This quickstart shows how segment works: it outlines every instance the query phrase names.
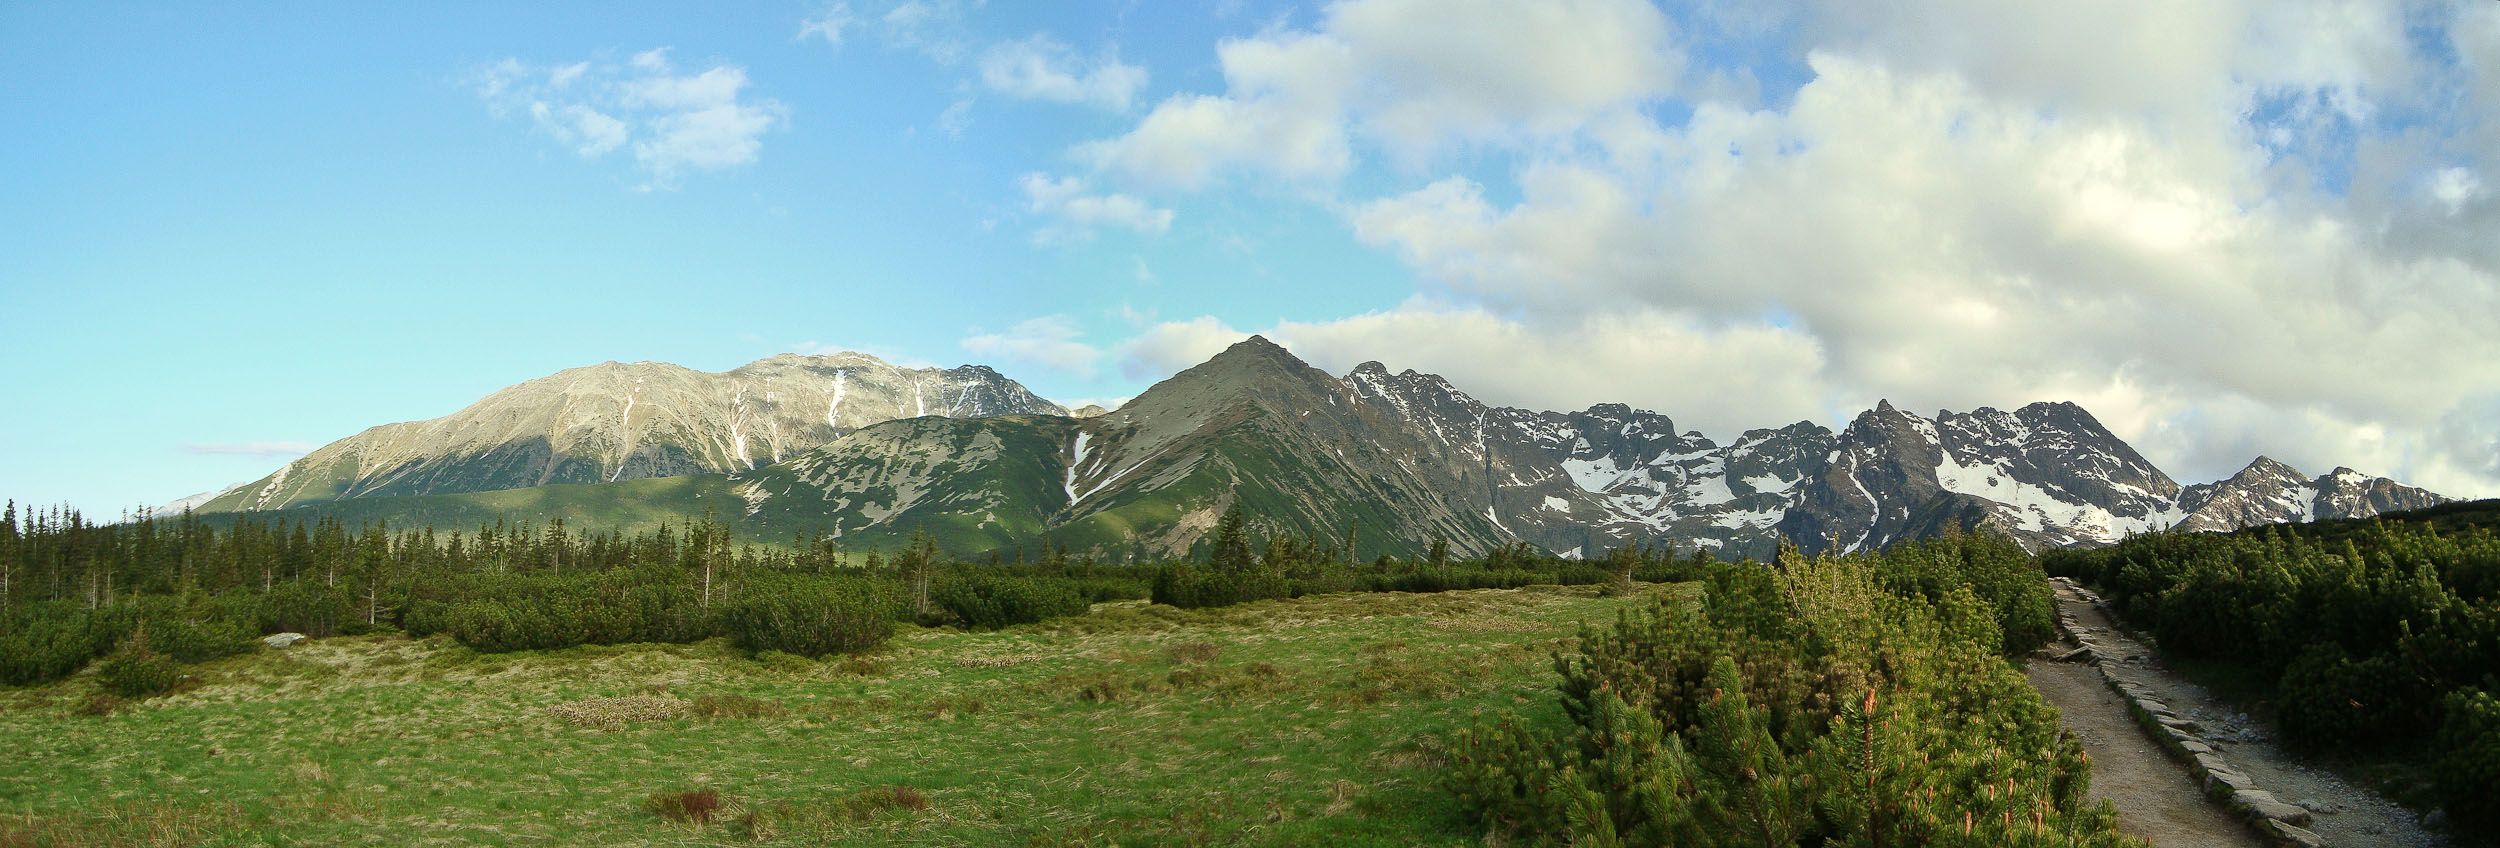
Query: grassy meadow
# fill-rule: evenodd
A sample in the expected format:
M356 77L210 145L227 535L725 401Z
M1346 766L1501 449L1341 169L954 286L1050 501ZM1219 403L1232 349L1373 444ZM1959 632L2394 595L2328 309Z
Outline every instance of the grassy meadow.
M908 628L873 653L816 661L775 653L750 658L718 639L690 645L633 645L482 655L447 640L383 635L326 639L207 662L177 694L115 705L98 698L92 671L45 685L0 691L0 845L494 844L1195 845L1459 845L1483 838L1437 782L1440 742L1474 715L1500 709L1555 713L1551 652L1570 644L1579 627L1683 586L1645 586L1631 597L1601 597L1589 587L1330 595L1201 610L1109 602L1085 615L992 632Z

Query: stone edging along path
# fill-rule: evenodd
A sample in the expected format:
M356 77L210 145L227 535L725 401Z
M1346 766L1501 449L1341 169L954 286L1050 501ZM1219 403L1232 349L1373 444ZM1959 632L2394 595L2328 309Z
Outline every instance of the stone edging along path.
M2197 736L2203 728L2153 697L2148 689L2119 670L2118 660L2142 648L2122 636L2112 639L2097 636L2087 631L2061 604L2056 620L2060 633L2081 647L2054 658L2066 662L2084 662L2095 666L2107 685L2127 703L2130 716L2172 757L2185 763L2210 795L2240 815L2263 837L2277 845L2323 848L2324 839L2303 827L2311 822L2311 813L2262 789ZM2117 620L2103 598L2066 577L2051 578L2055 592L2091 604Z

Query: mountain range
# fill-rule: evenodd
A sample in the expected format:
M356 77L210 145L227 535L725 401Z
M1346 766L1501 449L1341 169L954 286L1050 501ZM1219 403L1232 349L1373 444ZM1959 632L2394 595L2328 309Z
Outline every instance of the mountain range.
M504 518L565 518L575 526L632 530L713 512L751 539L827 538L844 547L887 549L923 529L956 553L1023 547L1042 540L1101 555L1151 557L1184 554L1231 504L1241 503L1261 530L1350 541L1361 556L1417 553L1438 537L1465 554L1522 541L1575 557L1638 541L1762 557L1786 538L1808 552L1868 549L1952 531L2000 531L2033 548L2107 544L2131 534L2169 529L2224 530L2264 523L2364 516L2441 504L2443 496L2343 468L2313 478L2264 456L2224 481L2182 486L2072 402L1920 416L1881 402L1836 431L1810 421L1747 431L1723 445L1656 412L1610 403L1566 413L1485 405L1437 376L1364 363L1340 378L1255 335L1114 409L1064 410L990 368L902 369L865 354L782 355L716 374L660 363L603 363L512 386L445 418L373 427L206 501L200 513L315 513L452 527Z

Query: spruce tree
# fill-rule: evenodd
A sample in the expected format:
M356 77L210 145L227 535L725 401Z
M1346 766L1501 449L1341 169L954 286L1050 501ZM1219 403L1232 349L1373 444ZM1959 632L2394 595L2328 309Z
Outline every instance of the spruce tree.
M1250 571L1255 563L1247 538L1245 513L1237 500L1223 513L1213 534L1213 543L1210 553L1210 564L1218 571L1237 574Z

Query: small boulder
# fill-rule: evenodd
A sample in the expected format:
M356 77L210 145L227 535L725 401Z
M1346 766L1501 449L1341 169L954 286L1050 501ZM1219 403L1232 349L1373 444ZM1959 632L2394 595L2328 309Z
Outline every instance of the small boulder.
M2235 771L2224 769L2208 770L2206 777L2206 786L2209 791L2220 793L2234 793L2256 788L2252 779Z
M2295 825L2305 825L2313 819L2308 810L2281 800L2271 793L2263 790L2245 789L2233 792L2232 803L2255 817Z
M273 648L284 649L308 638L305 634L288 632L275 634L266 637L261 641Z
M2203 726L2192 720L2176 718L2164 718L2157 721L2164 727L2184 735L2194 735L2201 732Z
M2292 846L2299 848L2323 848L2325 841L2316 834L2303 828L2280 821L2269 821L2263 826L2273 837L2276 844Z

